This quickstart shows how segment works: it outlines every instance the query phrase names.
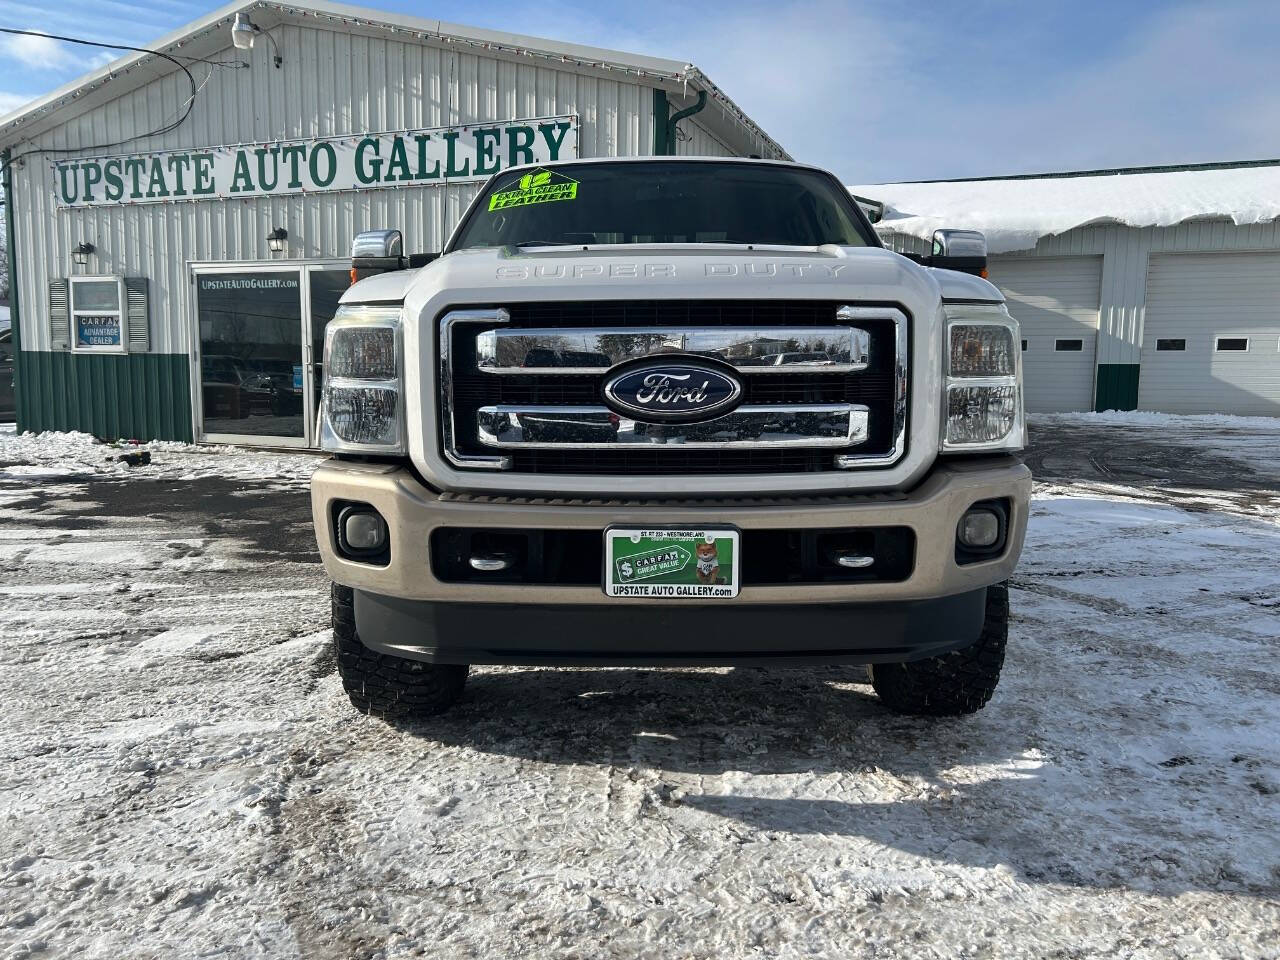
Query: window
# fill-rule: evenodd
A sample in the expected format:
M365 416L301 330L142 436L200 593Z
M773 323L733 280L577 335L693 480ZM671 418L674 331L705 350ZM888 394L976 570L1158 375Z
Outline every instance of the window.
M71 340L72 350L79 352L126 352L128 343L124 328L125 320L125 298L123 277L72 277L70 281L70 300Z
M1181 338L1176 339L1156 339L1156 351L1186 351L1186 340Z
M1021 351L1026 352L1028 348L1028 339L1021 339Z
M1083 339L1057 339L1055 342L1055 351L1060 352L1083 352Z
M448 251L478 247L695 243L865 246L876 243L847 190L830 175L809 169L784 165L661 159L559 165L535 172L495 177L455 232ZM742 267L725 261L723 276L734 276ZM781 274L782 265L758 265Z
M1221 352L1244 352L1248 350L1248 338L1241 338L1219 337L1216 340L1216 351Z

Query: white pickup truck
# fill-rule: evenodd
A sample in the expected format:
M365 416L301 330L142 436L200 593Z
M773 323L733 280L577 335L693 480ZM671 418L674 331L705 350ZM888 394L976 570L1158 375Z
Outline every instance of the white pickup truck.
M332 590L334 634L341 677L355 707L385 717L439 713L461 695L469 665L868 665L874 690L891 709L931 716L977 711L991 698L1005 658L1009 576L1022 549L1032 477L1015 455L1025 444L1019 331L996 288L975 274L986 265L982 237L965 231L938 231L932 256L916 262L884 249L861 210L832 174L806 166L753 160L661 159L570 161L503 172L482 188L440 255L405 259L398 230L361 234L353 247L353 269L369 276L350 287L325 337L321 442L334 455L312 477L313 522Z

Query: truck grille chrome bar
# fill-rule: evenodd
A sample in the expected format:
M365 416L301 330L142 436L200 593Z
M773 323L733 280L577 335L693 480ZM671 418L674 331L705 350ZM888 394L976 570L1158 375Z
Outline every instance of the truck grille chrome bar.
M850 326L812 327L667 327L663 328L623 326L591 329L572 328L522 328L484 331L476 336L476 365L481 372L508 375L602 375L618 363L662 355L679 354L713 358L747 372L756 371L780 374L836 374L860 372L868 368L871 344L869 331Z
M750 300L549 301L445 310L437 319L439 452L456 469L571 476L677 476L690 478L747 473L794 475L891 466L905 455L910 341L908 318L899 308L827 301ZM724 364L725 374L741 384L739 405L722 417L677 425L616 408L607 398L610 379L636 362L667 357Z
M444 454L454 466L473 469L500 470L510 469L511 461L509 457L489 455L466 455L459 452L457 443L458 435L453 399L453 335L455 325L484 323L499 324L510 322L509 312L502 308L488 309L466 309L450 311L440 321L440 341L438 349L442 444Z
M905 451L907 419L909 401L908 378L909 335L905 315L894 309L894 334L894 379L891 421L892 425L892 445L888 453L874 454L854 453L835 457L835 466L839 469L848 469L887 466L897 462ZM855 320L877 315L878 309L846 305L837 310L837 318L841 320Z
M477 441L487 447L535 449L615 449L619 447L680 450L707 449L847 448L864 443L868 435L868 407L855 405L837 404L805 406L781 405L744 406L713 420L682 424L652 424L620 417L603 406L484 406L477 414Z

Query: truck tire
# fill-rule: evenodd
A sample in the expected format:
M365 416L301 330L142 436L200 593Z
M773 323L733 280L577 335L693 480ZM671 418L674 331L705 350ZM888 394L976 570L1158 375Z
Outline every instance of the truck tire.
M389 719L408 719L439 714L456 702L462 693L469 669L467 665L433 664L374 652L363 645L357 634L351 588L334 583L331 590L332 627L338 671L352 705L362 713Z
M892 710L906 714L932 716L957 716L976 712L990 701L998 682L1005 656L1009 607L1007 581L987 588L985 618L980 636L972 645L937 657L905 663L871 665L871 683L878 696Z

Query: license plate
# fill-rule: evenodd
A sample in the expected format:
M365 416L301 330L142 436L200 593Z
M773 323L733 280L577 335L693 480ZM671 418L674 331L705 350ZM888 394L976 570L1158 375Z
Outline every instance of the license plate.
M665 600L734 598L738 594L740 561L739 532L731 528L644 529L612 527L605 531L604 592L611 597L640 597Z

